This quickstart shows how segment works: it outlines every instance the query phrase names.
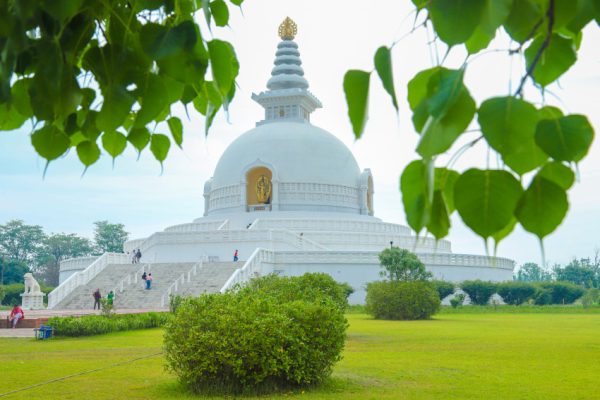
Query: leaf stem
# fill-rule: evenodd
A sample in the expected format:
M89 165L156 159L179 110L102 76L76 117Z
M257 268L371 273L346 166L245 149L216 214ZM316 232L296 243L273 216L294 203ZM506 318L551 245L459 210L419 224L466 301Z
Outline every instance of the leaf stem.
M546 36L542 44L538 50L529 68L527 68L526 73L522 78L518 88L514 96L522 96L522 91L525 83L528 77L532 77L532 74L540 59L543 53L548 46L550 42L551 37L554 23L554 14L555 0L549 0L549 4L548 9L546 14L548 19L548 26ZM541 21L539 21L534 28L533 33L541 23Z

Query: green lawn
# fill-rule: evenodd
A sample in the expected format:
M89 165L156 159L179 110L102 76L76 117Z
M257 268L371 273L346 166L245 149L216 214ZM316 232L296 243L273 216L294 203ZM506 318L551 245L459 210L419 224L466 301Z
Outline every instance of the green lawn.
M297 397L309 399L468 399L600 399L600 313L471 313L440 314L432 321L400 322L376 321L363 314L349 314L349 335L343 360L336 366L332 379L319 388L263 398L282 398ZM0 339L0 394L12 389L154 353L161 351L162 330L156 329L105 335L93 337L36 342L28 339ZM12 399L50 398L71 399L145 399L198 398L186 393L173 376L165 372L162 356L157 356L47 385L6 397Z

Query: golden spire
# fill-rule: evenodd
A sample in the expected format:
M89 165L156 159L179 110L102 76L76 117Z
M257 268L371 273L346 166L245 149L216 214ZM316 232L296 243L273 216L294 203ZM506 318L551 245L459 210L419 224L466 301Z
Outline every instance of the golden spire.
M290 18L286 17L284 21L279 25L278 33L282 40L293 40L297 32L297 26L295 22Z

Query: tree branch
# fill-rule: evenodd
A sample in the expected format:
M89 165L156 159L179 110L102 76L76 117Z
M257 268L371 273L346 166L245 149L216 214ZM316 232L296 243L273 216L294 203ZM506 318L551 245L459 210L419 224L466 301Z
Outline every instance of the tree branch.
M554 12L555 0L550 0L549 3L548 9L546 14L548 19L548 26L546 36L542 44L538 50L531 64L527 70L525 75L521 79L519 86L516 92L515 91L515 96L521 96L524 85L528 77L532 77L532 74L540 59L543 53L548 46L550 42L551 37L554 23Z

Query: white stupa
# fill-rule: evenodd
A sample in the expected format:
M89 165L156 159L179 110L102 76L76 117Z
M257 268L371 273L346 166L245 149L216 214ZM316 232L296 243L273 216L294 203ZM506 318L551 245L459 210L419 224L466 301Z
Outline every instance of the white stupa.
M384 222L374 216L373 201L373 178L370 169L361 170L349 149L332 134L310 123L310 114L323 105L308 89L297 45L293 40L297 29L294 22L287 18L278 29L282 40L278 45L273 69L265 91L251 97L265 109L265 118L235 140L222 155L211 179L204 184L204 216L189 223L173 226L144 238L125 242L125 252L141 249L144 262L168 267L171 263L205 263L231 262L235 251L239 252L239 261L221 290L255 276L271 273L289 276L313 272L326 272L341 282L348 282L356 291L350 298L352 303L362 303L365 297L364 285L368 282L380 279L378 253L391 244L415 251L436 278L452 281L475 279L498 281L511 280L514 264L512 260L474 255L454 254L448 241L415 236L408 227ZM72 260L61 266L61 282L77 271L83 272L85 264Z

